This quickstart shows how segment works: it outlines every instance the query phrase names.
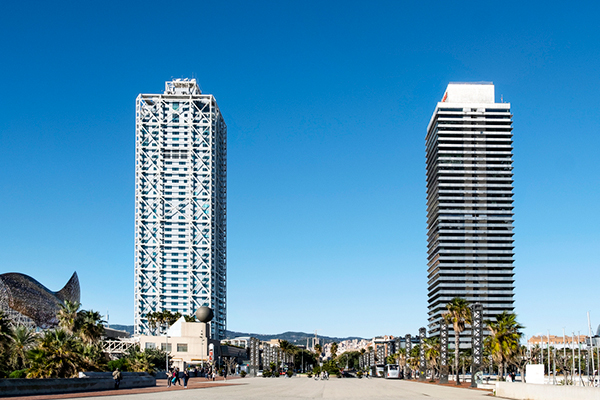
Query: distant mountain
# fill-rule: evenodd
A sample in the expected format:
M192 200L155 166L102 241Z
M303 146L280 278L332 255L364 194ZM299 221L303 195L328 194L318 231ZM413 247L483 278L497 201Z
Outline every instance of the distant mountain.
M296 344L306 344L306 338L314 338L314 334L301 332L292 332L290 331L279 334L266 334L250 333L230 331L229 330L225 332L228 339L237 337L250 336L255 337L263 341L267 341L273 339L284 340ZM360 337L331 337L318 335L319 339L325 343L334 342L339 342L345 340L364 339ZM125 325L111 324L109 328L125 331L132 335L134 332L134 325Z
M255 337L263 341L266 341L274 339L284 340L296 344L306 344L307 338L313 338L314 334L299 332L290 332L290 331L279 334L266 334L250 333L230 331L226 331L226 337L229 339L242 336L250 336ZM333 342L339 342L345 340L364 339L360 337L332 337L319 335L318 338L326 343Z
M124 325L112 324L108 326L112 329L124 331L128 332L131 335L133 335L134 331L134 326L132 325Z

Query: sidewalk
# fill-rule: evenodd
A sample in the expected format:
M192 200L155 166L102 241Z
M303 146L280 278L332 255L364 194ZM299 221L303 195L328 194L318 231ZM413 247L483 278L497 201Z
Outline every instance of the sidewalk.
M215 381L207 380L203 377L191 377L188 382L188 388L186 389L182 386L174 386L168 387L166 379L157 380L157 384L153 387L125 389L70 393L62 394L38 395L11 397L3 397L0 399L17 400L15 399L36 400L67 399L78 398L122 395L155 393L162 392L199 389L224 386L229 386L243 383L240 377L228 377L227 381L224 381L223 377L217 377Z

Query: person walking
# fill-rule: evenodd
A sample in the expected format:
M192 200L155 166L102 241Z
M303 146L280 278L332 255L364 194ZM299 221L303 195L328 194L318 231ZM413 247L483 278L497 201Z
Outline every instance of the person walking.
M181 386L180 373L180 372L179 368L176 368L175 371L176 383L180 386Z
M184 388L187 388L189 378L190 378L189 372L186 368L184 371L183 381L184 379Z
M167 386L170 387L172 383L172 372L173 371L170 370L166 371L167 379Z
M119 389L120 383L120 382L122 379L122 374L119 368L116 368L114 372L112 374L114 381L115 387L114 385L115 390Z

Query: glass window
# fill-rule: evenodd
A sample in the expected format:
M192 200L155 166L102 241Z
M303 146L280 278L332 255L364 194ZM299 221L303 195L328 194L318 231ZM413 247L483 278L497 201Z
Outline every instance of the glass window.
M177 351L180 352L187 352L188 350L188 345L186 344L182 344L178 343L177 346Z
M172 351L172 347L171 343L167 344L165 343L161 343L161 350L165 351L170 352Z
M145 349L154 349L156 348L156 344L154 343L148 342L146 343L145 344Z

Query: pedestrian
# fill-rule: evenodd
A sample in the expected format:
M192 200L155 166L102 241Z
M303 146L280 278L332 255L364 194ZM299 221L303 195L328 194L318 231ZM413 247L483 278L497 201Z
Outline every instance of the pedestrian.
M175 373L176 381L179 386L181 386L180 373L180 372L179 368L176 368Z
M212 373L212 381L215 381L216 377L216 369L213 368Z
M170 387L172 382L172 371L169 369L170 370L166 371L167 379L167 383L168 387Z
M120 382L122 379L122 374L119 368L116 368L114 372L112 374L114 381L115 385L114 388L119 390Z
M184 378L183 376L184 382L184 388L187 388L188 381L190 377L189 374L189 372L186 368L184 371Z
M194 368L194 376L197 377L198 377L198 368L196 365Z
M227 372L227 368L226 366L223 370L223 376L225 381L226 381L228 370Z

